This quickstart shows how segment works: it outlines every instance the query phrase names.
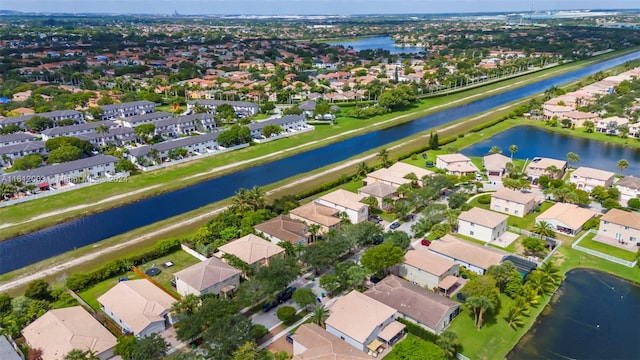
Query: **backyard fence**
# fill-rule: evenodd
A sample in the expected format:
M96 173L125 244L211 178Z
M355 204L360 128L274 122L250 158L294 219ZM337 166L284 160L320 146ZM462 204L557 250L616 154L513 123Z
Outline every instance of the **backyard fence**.
M624 260L619 258L590 249L580 246L579 244L587 235L591 233L596 233L592 230L589 230L584 234L575 242L572 244L572 248L591 255L613 262L619 264L632 268L637 265L637 260L633 261L634 262Z
M457 359L462 360L471 360L471 359L465 356L461 353L457 353L456 355Z
M180 245L182 250L186 252L196 258L200 260L200 261L204 261L208 260L208 258L191 248L186 245L181 243Z

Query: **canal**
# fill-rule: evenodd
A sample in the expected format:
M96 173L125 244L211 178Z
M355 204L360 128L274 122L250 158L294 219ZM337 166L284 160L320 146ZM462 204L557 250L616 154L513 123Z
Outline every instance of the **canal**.
M511 156L508 150L510 145L514 144L518 146L518 151L514 154L515 158L530 160L535 157L547 157L565 160L568 152L573 152L580 156L581 160L576 166L585 166L620 173L616 165L619 159L626 159L630 166L621 172L626 175L640 176L640 148L625 147L621 145L576 137L545 130L534 126L517 126L474 144L462 150L465 155L475 157L486 155L493 146L498 146L506 156ZM638 142L635 138L628 141Z
M597 271L580 269L568 272L564 281L541 316L539 316L534 325L506 357L511 360L532 359L638 359L640 355L640 337L636 323L640 317L640 287L620 278Z
M184 188L67 222L0 242L0 275L62 253L106 239L201 207L208 204L230 197L240 188L248 188L267 185L284 179L344 160L356 155L429 129L484 112L522 98L539 93L550 87L565 84L640 57L640 52L636 52L605 61L467 104L435 113L397 126L368 133L302 153L247 169Z

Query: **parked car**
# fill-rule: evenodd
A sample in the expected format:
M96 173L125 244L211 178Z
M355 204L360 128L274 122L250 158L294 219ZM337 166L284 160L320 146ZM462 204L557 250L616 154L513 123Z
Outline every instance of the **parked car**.
M294 292L295 292L296 288L297 287L287 287L283 292L278 295L278 298L277 298L280 303L282 303L291 299Z
M380 223L382 220L382 218L380 216L376 215L370 215L369 217L369 221L376 223Z
M390 224L389 228L393 230L399 228L401 224L399 222L395 221Z
M428 239L423 239L421 242L421 243L423 246L427 246L427 247L431 245L431 241L427 240Z
M267 302L262 305L262 312L267 312L275 308L280 304L278 300L271 302Z

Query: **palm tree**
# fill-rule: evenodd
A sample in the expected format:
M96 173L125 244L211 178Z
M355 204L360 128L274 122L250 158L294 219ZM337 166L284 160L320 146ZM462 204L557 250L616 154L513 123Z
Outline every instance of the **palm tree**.
M388 167L389 163L389 154L386 148L382 148L378 153L377 156L381 161L383 167Z
M549 173L550 177L555 178L560 178L560 175L562 172L563 171L554 165L551 165L544 170Z
M171 308L171 312L175 315L179 316L184 315L190 316L194 313L201 302L197 296L193 294L188 294L180 300L173 303Z
M328 319L330 314L324 305L317 305L312 311L309 319L314 323L324 328L325 321Z
M310 233L311 237L311 242L313 242L317 240L317 236L320 229L320 225L314 223L310 225L309 225L308 229Z
M411 182L411 186L415 188L416 187L418 187L418 180L419 180L416 174L412 172L411 172L404 176L404 178L410 180Z
M238 212L241 213L245 212L251 209L251 201L250 197L249 190L242 188L237 191L232 199L232 202Z
M621 172L629 167L629 163L626 159L622 159L618 161L616 166L620 169Z
M551 237L555 237L555 232L554 232L551 224L546 221L542 220L536 222L531 231L536 234L540 235L541 236Z
M501 154L502 152L502 150L497 146L493 146L489 151L490 154Z
M102 124L95 128L95 132L98 134L105 134L109 133L109 127L103 124Z
M155 148L151 148L148 153L147 156L153 160L156 165L159 165L160 163L160 156L159 151Z
M551 284L556 285L560 281L562 277L559 269L553 261L549 260L541 265L538 269L542 275L540 276Z
M567 153L567 162L570 164L575 164L579 162L581 160L579 155L575 153L571 152Z
M595 128L595 124L593 121L587 120L585 122L584 120L583 127L584 127L586 132L589 133L593 133Z
M364 162L362 162L358 164L356 170L356 176L361 179L365 178L369 170L369 169L366 163Z
M513 144L509 146L509 151L511 155L511 161L513 161L513 155L519 151L518 146L514 144Z
M507 321L509 326L515 330L519 327L523 326L522 315L522 310L514 306L509 309L504 319Z
M471 309L474 314L475 322L479 331L482 326L483 318L484 314L488 311L493 311L494 306L490 299L485 296L471 296L465 300L467 305Z
M23 188L23 190L26 194L26 192L33 193L37 188L37 186L33 184L26 184Z
M437 345L444 351L446 359L454 358L457 352L457 334L451 331L446 331L441 334L436 341L436 345Z
M259 186L254 186L252 189L248 190L248 199L250 204L254 211L265 208L266 204L266 195L264 191Z

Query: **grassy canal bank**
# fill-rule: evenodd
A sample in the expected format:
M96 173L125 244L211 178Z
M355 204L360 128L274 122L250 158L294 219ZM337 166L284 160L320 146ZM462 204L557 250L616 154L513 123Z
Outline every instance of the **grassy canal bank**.
M20 204L0 208L0 217L3 221L0 225L0 240L27 233L59 223L133 202L165 192L171 191L261 163L275 160L368 132L410 121L437 111L474 101L495 93L499 93L549 77L554 76L637 50L628 49L624 51L602 55L596 58L560 66L515 78L452 94L425 99L409 109L366 120L360 120L346 117L340 118L338 124L331 126L318 126L315 131L264 144L258 144L245 149L134 176L124 183L105 183Z

